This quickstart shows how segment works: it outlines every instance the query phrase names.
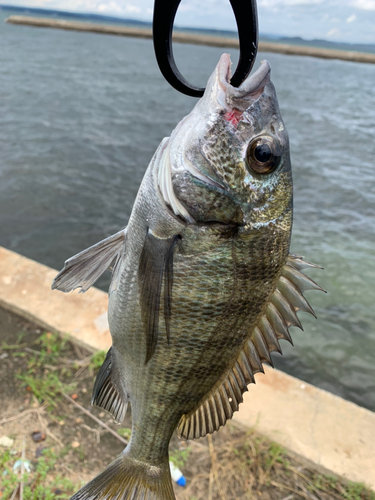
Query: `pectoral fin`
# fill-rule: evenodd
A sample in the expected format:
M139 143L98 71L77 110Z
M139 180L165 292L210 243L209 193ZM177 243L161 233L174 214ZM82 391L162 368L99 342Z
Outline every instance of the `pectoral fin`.
M115 287L116 277L120 262L124 254L125 248L126 228L117 233L107 238L85 250L72 257L66 261L63 269L55 278L52 285L52 289L56 289L65 292L69 292L81 286L82 293L88 290L107 269L113 267L113 276L111 286L111 292Z
M157 344L159 327L159 314L162 285L164 282L164 318L167 338L169 342L172 299L173 271L173 261L175 246L180 237L176 236L167 239L159 238L148 231L140 258L139 269L140 293L141 307L142 317L146 332L147 338L147 346L146 363L150 360L155 350Z

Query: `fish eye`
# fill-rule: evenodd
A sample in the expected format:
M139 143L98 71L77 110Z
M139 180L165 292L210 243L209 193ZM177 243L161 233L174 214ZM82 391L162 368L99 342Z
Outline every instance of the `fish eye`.
M272 137L266 136L262 136L251 141L248 147L246 156L248 168L259 174L267 174L275 170L280 163L281 155L280 147Z

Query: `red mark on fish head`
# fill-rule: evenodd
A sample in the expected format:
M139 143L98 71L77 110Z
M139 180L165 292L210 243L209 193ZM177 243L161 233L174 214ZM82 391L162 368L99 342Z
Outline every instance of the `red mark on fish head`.
M242 112L234 109L235 110L228 111L224 116L224 118L234 126L237 127L240 120L241 120L242 116Z

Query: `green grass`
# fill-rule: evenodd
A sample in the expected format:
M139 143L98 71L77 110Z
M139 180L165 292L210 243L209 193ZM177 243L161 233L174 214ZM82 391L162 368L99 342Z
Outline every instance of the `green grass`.
M31 392L32 392L40 403L47 403L48 408L56 407L61 395L61 393L74 391L75 387L75 383L65 384L61 381L56 373L47 373L42 378L29 373L24 375L18 373L17 377L22 381L24 386Z
M127 439L129 442L131 435L131 429L129 428L119 428L118 430L117 428L117 433L125 439Z
M106 352L104 351L96 351L91 358L89 366L90 371L95 371L101 367L104 361L106 356Z
M41 368L46 365L50 365L53 366L59 359L62 355L66 347L67 337L61 337L58 333L44 332L34 343L40 347L40 351L34 351L34 355L29 359L28 364L28 369L31 370Z
M12 352L13 356L27 357L27 372L23 373L17 374L17 378L21 380L28 391L32 392L40 403L47 403L48 408L56 407L59 398L62 392L69 392L75 389L75 383L66 384L61 381L62 376L70 376L71 372L70 367L67 368L62 361L62 357L66 348L67 337L62 338L58 333L44 332L32 343L39 347L40 350L30 349L26 352L23 351L23 344L7 345L2 344L2 349L14 350L19 349L19 352ZM18 340L22 340L21 335Z
M191 449L188 447L181 449L170 450L169 455L169 459L177 468L182 469L184 468L187 463L189 457Z
M375 500L375 492L368 491L364 485L360 483L352 483L350 482L347 487L347 489L343 494L344 498L348 500L364 500L362 499L371 500Z
M0 457L0 472L2 491L2 500L9 500L22 479L24 485L23 500L55 500L69 499L75 488L72 482L68 479L64 477L55 475L55 467L59 458L53 450L45 450L41 456L34 465L30 473L25 472L22 478L20 474L13 471L13 467L17 460L20 460L20 456L12 456L8 450Z
M213 491L213 498L221 498L225 491L226 500L237 499L236 485L237 477L245 484L254 484L254 498L259 498L256 493L263 488L270 489L275 486L286 497L292 493L297 500L299 491L307 491L317 498L351 500L375 500L375 493L367 489L363 484L349 483L334 477L323 476L302 467L278 444L271 442L252 431L240 434L233 426L233 431L229 431L230 440L226 443L215 445L215 452L221 470L217 474L224 491ZM75 391L77 384L67 383L78 366L67 354L66 338L62 338L55 333L42 333L31 345L34 349L29 349L22 333L14 344L2 343L1 348L12 356L26 357L22 364L27 366L18 377L29 392L34 394L39 403L45 403L50 410L47 418L64 419L60 412L57 418L56 407L62 392L69 393ZM23 500L59 500L68 499L77 488L69 479L56 475L56 468L65 453L69 451L82 462L85 458L85 447L73 448L66 446L57 456L52 449L45 450L42 456L33 463L33 471L24 474L24 491ZM9 451L0 451L0 492L1 500L9 500L20 481L20 474L13 471L14 463L20 459L20 452L16 455L11 455ZM208 482L212 465L208 444L205 451L200 451L198 456L193 448L171 449L169 458L180 470L189 469L196 460L203 458L206 462L202 475L206 474ZM83 360L80 366L92 376L101 366L107 354L103 351L99 351ZM188 497L184 497L181 489L181 498L187 500L207 500L207 491L190 491ZM131 428L118 428L117 432L126 439L130 440ZM225 489L230 483L232 488ZM230 422L226 428L230 430Z

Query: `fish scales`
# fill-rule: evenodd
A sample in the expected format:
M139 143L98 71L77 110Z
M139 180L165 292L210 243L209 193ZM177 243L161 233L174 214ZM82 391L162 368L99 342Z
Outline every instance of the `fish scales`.
M128 401L132 408L132 438L124 451L107 469L74 495L73 500L92 500L131 499L174 500L168 463L168 444L176 427L181 438L196 438L218 430L237 410L248 385L265 362L272 365L271 351L280 351L279 339L291 340L287 328L300 325L296 312L302 310L314 313L302 295L304 289L321 289L300 271L304 268L315 266L289 254L292 222L292 182L288 137L279 112L275 91L270 79L270 69L267 61L237 89L230 86L230 56L223 55L207 86L205 94L190 114L182 120L169 138L163 140L145 173L128 225L124 230L70 259L55 279L53 287L66 292L78 287L85 291L110 266L113 273L110 289L108 316L113 344L94 384L93 403L111 412L118 422L123 419Z

